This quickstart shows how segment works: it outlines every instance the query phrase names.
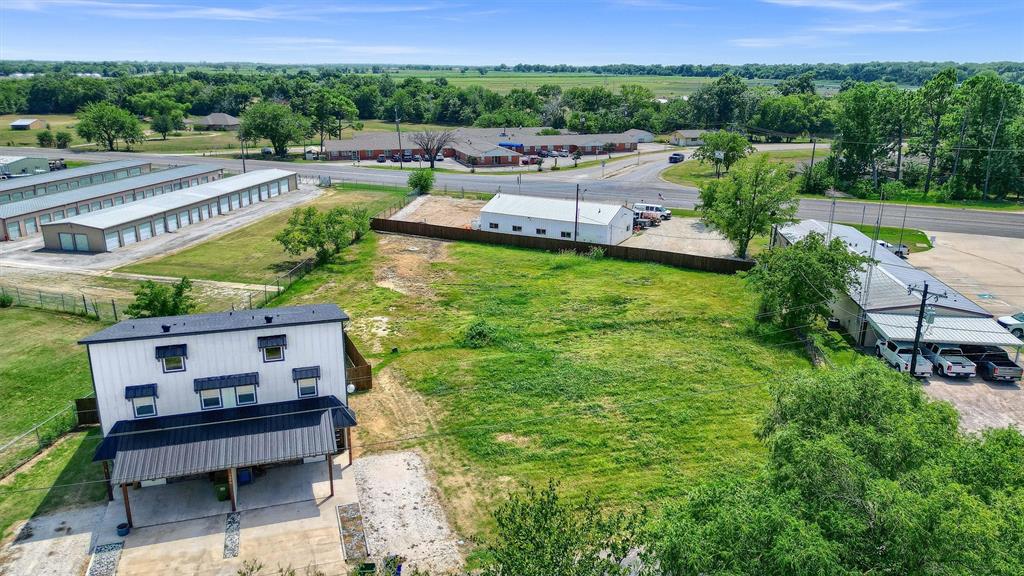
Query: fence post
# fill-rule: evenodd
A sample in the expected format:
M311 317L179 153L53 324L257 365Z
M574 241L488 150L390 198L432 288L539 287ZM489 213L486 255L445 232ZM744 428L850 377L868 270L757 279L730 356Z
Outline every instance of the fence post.
M115 323L116 322L118 322L118 316L116 308L116 303L113 298L111 299L112 309Z
M88 307L86 298L83 292L82 296L83 306L84 312L82 312L86 315L88 315Z
M252 307L252 296L251 292L248 293L249 308L251 311Z
M20 305L22 305L22 300L20 294L20 289L17 287L15 287L18 303Z
M62 311L66 311L64 294L62 292L60 293L61 297Z
M41 290L38 290L38 294L40 303L40 308L45 308L43 297Z
M39 432L39 426L37 425L34 429L35 435L37 439L37 448L42 448L43 442L42 444L41 436Z

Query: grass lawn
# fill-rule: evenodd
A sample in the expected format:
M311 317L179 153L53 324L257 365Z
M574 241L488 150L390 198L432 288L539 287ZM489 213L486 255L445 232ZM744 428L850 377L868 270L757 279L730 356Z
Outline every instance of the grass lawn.
M74 486L63 486L69 484L103 480L102 468L91 460L100 437L99 428L93 428L86 431L77 431L69 434L49 450L47 454L19 472L5 479L0 485L0 540L6 539L13 523L63 508L100 503L105 499L106 493L102 481Z
M915 206L924 206L940 208L957 209L992 210L997 211L1024 211L1024 201L1002 200L961 200L944 202L939 200L934 192L927 198L922 199L918 197L910 199L909 204ZM879 199L840 198L836 200L840 202L865 203L877 203ZM806 194L800 194L800 198L821 200L825 199L822 195ZM888 206L896 206L908 203L905 198L886 202Z
M443 254L422 255L424 268L407 271L410 280L422 282L424 291L401 294L377 284L374 273L412 265L406 259L425 248L406 248L381 256L385 243L420 242L412 238L374 235L347 250L343 261L308 274L277 300L282 305L333 300L353 316L352 335L380 369L386 365L429 403L429 437L398 443L385 442L419 431L406 425L384 430L373 421L358 428L359 444L383 450L405 447L454 452L459 457L432 459L457 526L471 533L487 529L486 506L460 508L454 503L465 497L467 475L480 479L468 488L487 504L520 482L541 483L557 478L571 498L591 492L616 506L645 503L653 508L681 495L693 479L725 469L752 473L763 461L764 451L753 434L768 402L767 385L781 372L810 366L790 333L761 333L752 325L757 303L740 278L655 265L467 243L443 243ZM467 326L479 322L491 337L476 348L464 343ZM384 320L390 325L385 335L359 328L367 319ZM370 401L383 391L372 391L355 402ZM368 409L363 419L375 420L380 415Z
M13 130L9 127L11 122L20 118L37 118L49 125L51 130L55 133L63 130L71 133L73 137L72 144L79 144L85 142L74 131L72 127L76 121L75 115L55 115L12 114L14 115L0 115L0 145L7 146L38 146L37 137L38 133L45 131L45 124L42 129L26 130Z
M927 235L922 231L914 229L904 229L902 232L902 243L910 247L912 253L921 252L929 250L933 247ZM878 239L894 244L898 244L901 239L901 229L897 227L888 227L884 226L879 228L879 234ZM873 225L867 224L846 224L862 232L870 238L874 237L875 229Z
M665 180L679 185L699 187L715 178L715 168L713 163L702 164L698 161L688 158L683 162L676 164L663 171L660 176ZM811 150L775 150L762 153L767 155L773 160L793 164L804 161L809 161L811 156ZM722 177L726 176L723 171Z
M171 255L142 261L119 269L124 272L178 277L185 276L213 280L258 283L270 282L302 261L306 256L293 257L287 254L273 238L285 225L292 211L283 211L223 236ZM374 212L384 209L408 193L408 189L385 186L344 184L335 186L307 205L327 209L337 206L366 206Z

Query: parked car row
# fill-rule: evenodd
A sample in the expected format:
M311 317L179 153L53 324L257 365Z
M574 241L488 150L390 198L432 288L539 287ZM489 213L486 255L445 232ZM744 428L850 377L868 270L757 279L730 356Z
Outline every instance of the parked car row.
M567 150L553 151L555 150L549 151L541 150L536 154L540 157L545 158L558 156L559 157L569 157L569 153Z
M430 162L429 155L409 154L400 155L398 154L393 154L389 157L383 154L377 156L376 162L381 163L386 163L389 159L393 162ZM444 161L445 157L440 153L435 156L435 161L439 162Z
M913 371L914 377L925 378L934 373L947 377L958 377L969 378L977 375L986 380L1015 382L1021 380L1024 369L1010 358L1006 351L996 346L974 345L960 345L941 343L928 343L918 347L916 364ZM876 346L876 354L891 367L901 372L910 373L914 348L911 342L879 340Z

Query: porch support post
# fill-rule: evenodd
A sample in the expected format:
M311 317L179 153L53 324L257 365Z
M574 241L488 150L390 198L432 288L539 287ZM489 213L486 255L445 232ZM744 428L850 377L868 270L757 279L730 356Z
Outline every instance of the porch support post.
M328 453L326 457L330 490L330 496L334 497L335 493L332 454Z
M353 461L352 445L351 436L351 426L346 429L346 449L348 452L349 462L350 467Z
M134 527L132 517L129 500L128 488L127 484L122 483L121 485L124 504L126 516L126 520L129 527Z
M235 468L228 468L227 475L228 485L227 483L229 497L231 502L231 508L232 512L237 511L237 499L235 481Z
M109 461L102 461L102 465L105 481L106 479L106 489L107 493L108 501L113 501L113 487L110 482L111 478L110 470L109 465Z

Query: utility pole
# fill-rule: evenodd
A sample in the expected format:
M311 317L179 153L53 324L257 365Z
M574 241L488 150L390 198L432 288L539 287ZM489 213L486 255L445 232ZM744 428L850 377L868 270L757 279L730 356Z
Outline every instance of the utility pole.
M242 161L243 173L246 173L246 158L245 139L240 137L242 153Z
M910 373L911 377L915 374L923 322L924 321L927 301L929 297L935 299L948 297L948 294L929 294L929 287L926 280L923 289L918 289L908 285L908 295L916 291L921 291L921 301L916 326L915 336L910 367Z
M810 185L813 184L813 171L815 159L816 145L816 139L812 134L811 138L812 148L812 153L810 161L810 164L804 184L805 192L810 192Z
M396 130L398 135L399 153L400 169L404 168L403 162L404 160L404 150L402 146L401 134L400 125L400 120L398 114L397 104L394 109L395 117Z
M1000 129L1005 109L1005 99L1002 99L1002 103L999 117L991 139L989 152L986 159L986 174L983 192L983 199L988 200L988 191L990 178L993 149L995 145L999 129Z
M575 213L574 211L574 233L573 237L574 243L578 243L578 232L579 210L580 186L578 183L576 186Z

